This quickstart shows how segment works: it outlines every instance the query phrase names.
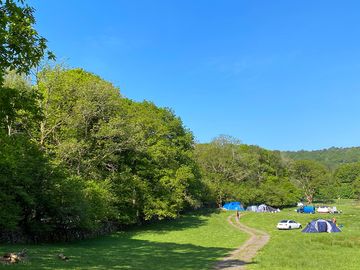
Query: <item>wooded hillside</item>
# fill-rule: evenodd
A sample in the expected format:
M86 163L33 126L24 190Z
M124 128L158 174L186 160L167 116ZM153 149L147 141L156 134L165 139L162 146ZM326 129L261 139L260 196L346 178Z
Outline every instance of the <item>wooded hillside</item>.
M303 150L299 151L286 151L280 152L284 158L288 158L296 160L304 160L304 159L317 161L325 165L331 169L335 169L337 167L342 164L351 163L360 161L360 147L339 148L335 147L330 148L321 150L307 151Z

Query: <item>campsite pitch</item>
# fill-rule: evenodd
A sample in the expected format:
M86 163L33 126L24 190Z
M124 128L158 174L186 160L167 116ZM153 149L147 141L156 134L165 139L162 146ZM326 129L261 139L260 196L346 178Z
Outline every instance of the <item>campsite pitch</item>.
M282 219L294 219L299 222L305 227L309 221L319 218L326 219L330 219L335 216L331 214L301 214L294 211L295 208L283 210L282 212L273 214L263 213L250 213L241 218L241 222L250 227L259 229L268 232L271 236L270 240L266 246L258 252L252 263L245 267L249 270L278 269L291 270L299 269L304 270L318 269L337 270L352 270L359 269L360 265L360 257L358 256L360 248L360 203L352 200L341 200L334 203L339 209L343 210L342 214L335 215L337 220L338 225L342 225L342 232L338 233L302 233L301 230L277 230L275 226L278 221Z

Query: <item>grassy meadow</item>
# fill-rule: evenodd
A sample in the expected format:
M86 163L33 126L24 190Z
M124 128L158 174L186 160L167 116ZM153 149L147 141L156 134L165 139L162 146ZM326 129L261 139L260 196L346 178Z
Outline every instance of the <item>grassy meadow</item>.
M0 265L0 268L13 269L35 269L39 270L52 269L145 269L190 270L211 269L215 261L223 257L235 248L239 246L247 239L247 235L230 226L227 222L228 212L213 213L189 214L177 220L166 221L96 239L60 244L26 245L0 245L0 253L15 251L28 248L29 260L16 265ZM248 270L269 269L350 269L358 269L360 265L360 256L358 256L360 248L360 204L350 200L343 200L335 203L344 212L336 216L338 223L343 225L343 232L334 234L303 234L300 230L280 231L275 228L277 222L282 219L293 219L302 223L304 227L308 222L317 217L332 218L334 215L322 214L298 214L293 209L286 209L279 213L247 213L240 219L246 225L266 231L271 235L270 241L258 254L253 263L247 266ZM70 257L70 261L61 261L56 257L60 252Z
M29 257L28 261L20 264L0 266L0 268L13 269L34 269L38 270L53 269L131 269L141 270L145 269L190 270L210 269L216 260L223 257L246 240L247 235L228 225L226 219L229 213L214 213L187 215L177 220L161 222L125 232L116 233L110 236L67 244L21 245L0 245L0 253L20 250L24 247L28 249ZM69 261L61 261L56 257L60 252L70 257Z
M360 246L360 203L349 200L344 200L333 203L344 213L335 215L327 214L298 214L292 209L287 209L279 213L272 214L268 213L248 213L240 220L245 224L252 227L261 229L269 233L271 236L269 243L260 251L255 259L254 263L246 267L250 270L267 269L338 269L354 270L360 268L360 258L359 254ZM342 232L333 234L323 233L318 234L314 233L309 234L301 233L300 230L280 231L275 228L275 224L282 219L293 219L300 223L305 227L310 220L317 218L323 218L330 219L335 216L339 225L343 225Z

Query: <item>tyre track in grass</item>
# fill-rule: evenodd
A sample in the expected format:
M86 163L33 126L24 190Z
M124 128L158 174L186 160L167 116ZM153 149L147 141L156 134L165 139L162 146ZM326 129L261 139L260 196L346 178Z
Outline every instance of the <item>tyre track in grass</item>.
M250 235L250 238L241 246L235 250L222 260L217 263L214 268L216 270L242 270L246 269L246 265L253 263L252 260L256 255L259 250L266 245L270 238L269 234L264 232L247 226L241 223L238 218L234 215L230 215L227 220L232 226ZM232 218L235 218L235 224L232 219Z

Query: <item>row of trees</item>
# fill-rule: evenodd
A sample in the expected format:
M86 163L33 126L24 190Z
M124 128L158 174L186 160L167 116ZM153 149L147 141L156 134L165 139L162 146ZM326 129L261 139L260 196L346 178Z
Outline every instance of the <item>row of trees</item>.
M79 69L67 70L59 67L51 68L47 67L37 74L35 85L30 85L26 78L10 72L5 76L4 87L0 92L1 111L0 126L0 180L5 188L0 191L0 199L2 206L0 214L0 230L5 231L20 230L28 234L43 237L53 234L61 235L82 230L93 231L110 222L121 224L131 224L148 220L175 217L185 208L200 205L200 189L199 174L193 157L193 137L171 110L157 107L149 102L137 103L120 96L119 90L111 84L92 74Z
M303 150L299 151L285 151L281 153L284 158L288 158L296 160L314 160L324 165L333 171L340 165L345 164L351 163L360 162L360 147L354 147L342 148L333 147L321 150L307 151Z
M197 145L194 153L201 170L202 180L208 189L208 196L204 198L207 203L215 202L220 206L225 201L240 199L246 204L259 203L264 202L279 207L293 204L298 200L303 200L311 204L315 199L324 201L339 198L358 199L360 194L360 162L343 164L332 170L321 163L313 160L294 160L286 158L278 151L269 151L256 146L245 145L232 138L225 136L220 136L210 143Z

